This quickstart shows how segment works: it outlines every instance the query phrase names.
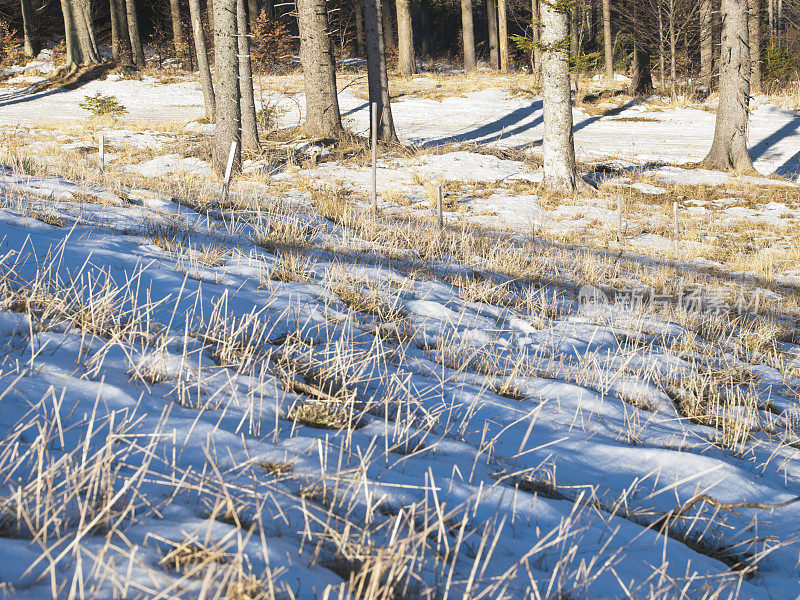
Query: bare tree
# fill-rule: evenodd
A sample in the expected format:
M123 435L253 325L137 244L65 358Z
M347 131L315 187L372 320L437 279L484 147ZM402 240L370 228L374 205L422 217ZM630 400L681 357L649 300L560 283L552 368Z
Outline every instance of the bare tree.
M23 26L24 50L25 55L31 57L36 56L40 49L40 45L35 33L34 15L31 0L21 0L21 7Z
M721 169L734 169L745 172L754 172L753 165L747 149L747 134L750 90L750 56L748 44L748 7L747 0L722 0L721 6L722 18L722 46L719 75L719 101L714 138L710 152L703 162L705 166Z
M205 35L203 30L202 19L199 0L189 0L190 17L191 21L197 62L199 70L204 99L206 120L213 121L215 118L215 97L205 40Z
M751 58L751 89L753 93L757 93L761 91L761 81L762 77L761 68L761 0L749 0L750 15L749 16L749 43Z
M498 19L499 41L500 68L502 72L507 72L509 68L508 28L507 7L507 0L497 0L498 6Z
M466 73L474 70L476 66L473 18L472 0L461 0L462 32L462 37L464 61L464 67Z
M325 0L297 0L299 28L306 103L306 116L304 128L307 134L313 137L336 138L341 137L343 131L338 103L334 55L331 41L328 35L328 20Z
M94 34L90 0L61 0L61 6L65 29L66 53L66 69L72 71L79 67L94 64L99 64L100 59Z
M417 72L414 51L414 40L410 4L410 0L396 0L398 39L398 71L400 75L409 76Z
M497 18L497 7L496 0L486 0L487 23L489 48L489 56L491 67L495 69L500 69L498 29Z
M569 67L569 22L568 7L546 0L542 5L542 28L543 66L542 91L544 106L544 186L550 189L569 193L577 189L577 173L574 150L573 129Z
M182 61L185 59L185 42L183 33L180 6L180 0L170 0L170 10L173 38L173 45L176 57Z
M134 64L138 67L144 67L146 63L138 25L138 17L135 0L126 0L126 6L128 29L133 55Z
M607 80L614 80L614 58L612 30L611 7L611 0L602 0L603 22L604 46L605 72Z
M712 13L712 0L700 0L700 33L701 79L709 92L712 88L713 64L713 36Z
M385 56L385 50L383 36L380 0L363 0L364 9L369 97L369 103L377 106L378 122L378 128L377 135L378 139L389 142L397 142L397 137L394 127L391 110Z
M257 127L257 119L255 106L251 56L249 30L249 22L245 0L237 0L236 6L237 14L237 29L238 65L240 96L242 150L257 151L259 147L259 141Z
M237 53L236 0L214 0L213 6L215 27L214 31L215 71L216 126L212 156L213 169L219 174L224 174L232 144L236 142L236 151L234 159L234 168L238 171L241 165L241 125L239 71Z

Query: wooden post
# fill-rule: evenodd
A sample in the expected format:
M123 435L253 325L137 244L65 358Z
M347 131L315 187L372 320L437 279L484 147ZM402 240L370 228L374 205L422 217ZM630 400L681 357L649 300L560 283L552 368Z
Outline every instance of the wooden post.
M99 151L98 149L99 157L99 171L101 175L104 174L104 134L101 132L99 135Z
M229 193L229 187L232 174L232 170L235 159L236 152L237 146L237 141L233 141L231 145L224 178L223 189L223 200L227 200Z
M679 251L679 224L678 211L679 209L677 200L673 204L674 235L674 253L677 259Z
M442 188L439 184L436 189L436 201L437 223L438 230L442 230L444 226L443 215L443 197Z
M371 197L373 209L377 214L378 209L377 190L377 145L378 123L378 116L377 103L371 103L371 136L372 168Z

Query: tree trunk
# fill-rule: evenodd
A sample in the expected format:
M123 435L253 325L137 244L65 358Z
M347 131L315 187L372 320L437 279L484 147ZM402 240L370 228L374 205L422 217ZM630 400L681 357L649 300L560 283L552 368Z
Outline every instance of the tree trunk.
M713 62L713 39L712 12L712 0L701 0L700 11L700 43L701 65L701 80L709 92L712 90Z
M507 0L497 0L498 10L499 51L500 65L501 72L508 72L509 66L508 30L507 7Z
M179 0L170 0L170 8L173 39L173 44L176 58L177 58L181 61L185 60L185 42L183 34L180 9L180 4Z
M91 10L90 0L61 0L62 13L65 26L66 52L66 68L71 69L80 66L99 63L100 59L94 35Z
M721 169L734 169L744 172L754 172L753 165L747 149L747 136L750 84L749 80L751 67L748 43L748 11L747 0L722 0L722 46L719 82L719 101L714 138L711 150L703 162L705 166Z
M751 58L751 90L753 94L761 93L761 29L761 4L760 0L750 0L749 31L749 42Z
M475 70L476 64L473 18L472 0L461 0L462 32L462 37L464 60L464 67L466 73Z
M569 32L570 54L572 61L576 63L580 53L579 34L579 8L576 2L569 12Z
M237 0L214 0L214 29L215 70L216 126L212 156L213 169L220 175L224 175L232 144L236 141L237 147L234 163L234 170L238 171L241 166L241 125L239 73L237 53L236 4Z
M117 28L119 37L119 61L121 65L128 67L133 67L133 54L129 31L129 27L127 13L126 0L110 0L115 6L116 19L118 26Z
M577 173L574 150L572 109L571 102L569 66L569 16L566 8L558 8L550 1L542 3L542 15L543 77L542 81L544 109L544 138L543 142L544 160L544 186L549 189L569 193L574 192L577 187Z
M497 7L496 0L486 0L487 24L488 32L489 54L490 64L493 69L500 69L498 30L497 17Z
M247 11L249 19L248 28L251 33L256 27L257 21L259 14L258 0L248 0L247 7Z
M669 8L670 8L668 25L669 29L670 61L671 96L673 102L677 97L677 77L676 66L677 44L675 25L675 0L669 0Z
M385 48L397 48L397 42L396 33L394 29L394 24L392 20L392 15L391 0L381 0L381 15L384 34L384 44Z
M135 0L125 0L128 26L128 30L133 56L134 64L138 67L144 67L146 63L140 36L138 22L138 17L136 7Z
M356 0L355 13L356 44L356 56L365 56L365 41L363 15L363 8L360 0Z
M657 9L658 21L659 43L659 77L662 88L664 87L666 79L665 60L665 41L663 21L663 12L660 5L660 0Z
M208 20L209 27L211 34L211 42L213 46L215 33L214 13L213 4L213 0L206 0L206 12Z
M249 22L245 0L236 0L236 13L238 60L238 69L240 93L241 131L242 151L256 152L259 148L259 143L254 95L249 30Z
M332 44L328 34L328 20L325 0L297 0L298 18L306 103L306 117L304 127L307 134L312 137L331 138L339 138L343 133L338 102L335 65Z
M111 41L112 59L115 63L119 61L120 55L120 43L119 20L117 16L117 4L116 0L109 0L110 30L111 28Z
M430 0L421 0L420 5L419 19L421 27L420 28L418 39L420 50L422 56L428 56L431 49Z
M200 5L199 0L189 0L190 17L192 25L192 29L196 54L196 58L199 70L204 99L206 120L213 121L215 118L215 98L208 57L202 23Z
M367 60L369 99L370 105L375 104L377 108L378 120L377 139L388 142L397 142L397 137L394 127L391 110L385 57L380 0L364 0L364 8Z
M610 0L603 0L602 8L603 14L604 42L605 70L606 78L610 80L614 79L613 49L612 26L610 4Z
M653 90L653 86L651 70L651 55L650 51L644 44L634 41L633 64L633 69L631 85L631 91L632 95L641 96L649 95Z
M31 0L21 0L21 8L23 25L24 51L25 55L31 57L38 55L40 49L40 45L35 33L34 15L31 3Z
M542 58L541 35L541 13L539 0L531 0L532 16L532 30L534 73L536 81L541 81L542 73Z
M409 76L417 72L414 50L414 41L411 12L410 7L410 0L396 0L397 18L398 42L399 55L398 62L398 71L401 76Z
M768 20L770 39L771 41L774 37L775 31L775 19L774 0L768 0Z

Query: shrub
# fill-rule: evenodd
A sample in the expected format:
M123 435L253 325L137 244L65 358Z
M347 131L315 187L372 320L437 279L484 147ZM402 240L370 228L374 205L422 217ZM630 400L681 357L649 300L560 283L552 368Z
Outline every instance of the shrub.
M11 28L8 22L4 20L0 20L0 63L5 64L15 64L20 56L19 41L16 37L17 32Z
M85 96L83 100L79 103L80 107L96 116L110 116L116 118L128 112L125 106L121 104L115 96L105 95L98 91L94 96Z
M262 10L258 17L252 33L252 46L251 50L254 70L265 73L274 73L285 72L291 65L291 58L295 50L293 41L294 37L289 29L288 25L280 20L269 16L266 11Z

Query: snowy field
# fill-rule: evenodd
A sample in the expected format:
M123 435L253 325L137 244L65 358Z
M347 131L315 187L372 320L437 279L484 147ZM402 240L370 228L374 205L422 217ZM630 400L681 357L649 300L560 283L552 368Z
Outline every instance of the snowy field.
M192 81L165 83L148 78L92 82L76 90L27 96L8 86L0 103L3 201L0 211L0 594L17 598L443 599L450 598L799 598L800 569L800 405L800 299L796 228L800 209L794 177L737 177L686 166L703 157L712 136L714 113L701 107L677 109L646 101L598 118L576 108L576 140L585 175L600 187L586 198L550 199L539 191L540 101L509 96L494 87L439 101L405 96L392 106L399 135L420 147L413 151L382 150L379 167L380 215L367 210L369 164L362 147L346 155L298 138L270 141L267 155L248 163L229 200L222 200L208 162L209 126L201 124L201 93ZM800 148L800 116L762 101L753 114L751 139L756 166L764 176L793 174ZM77 103L98 91L116 96L130 113L117 123L89 120ZM365 101L349 88L340 95L343 116L356 133L366 128ZM296 125L303 99L275 91L283 125ZM438 184L445 190L448 228L439 232L431 217L431 193ZM674 252L671 202L681 204L681 246ZM107 145L106 172L97 172L97 134L103 131Z

